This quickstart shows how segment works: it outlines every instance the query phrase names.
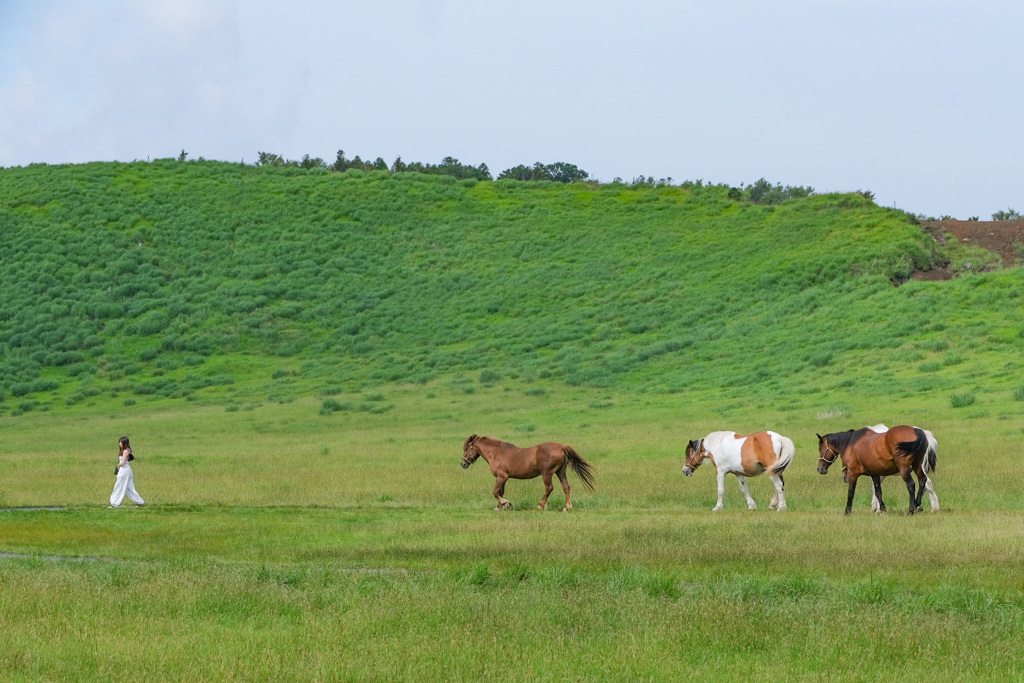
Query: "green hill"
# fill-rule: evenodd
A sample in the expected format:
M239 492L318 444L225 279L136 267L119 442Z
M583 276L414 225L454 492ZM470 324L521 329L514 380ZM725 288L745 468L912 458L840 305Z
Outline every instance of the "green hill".
M534 387L549 383L762 399L825 392L891 397L923 392L1010 393L1018 388L1024 344L1023 274L1018 268L942 282L907 281L914 269L929 267L938 246L900 211L881 208L859 194L817 195L763 207L729 187L692 184L667 187L462 180L410 173L311 170L165 160L0 169L0 411L9 414L87 403L187 399L200 401L285 400L300 394L326 395L390 383L454 382L469 392L476 383Z

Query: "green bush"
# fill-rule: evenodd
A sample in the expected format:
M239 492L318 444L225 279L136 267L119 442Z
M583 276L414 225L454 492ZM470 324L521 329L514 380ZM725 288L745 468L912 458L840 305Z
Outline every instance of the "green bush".
M481 370L479 377L479 382L484 385L490 385L500 381L502 376L498 372L488 369Z
M350 411L353 407L351 403L347 402L340 402L333 398L327 398L322 403L319 411L321 415L328 415L337 412Z
M953 408L958 408L967 407L974 404L976 401L976 396L971 393L955 393L950 396L950 403Z

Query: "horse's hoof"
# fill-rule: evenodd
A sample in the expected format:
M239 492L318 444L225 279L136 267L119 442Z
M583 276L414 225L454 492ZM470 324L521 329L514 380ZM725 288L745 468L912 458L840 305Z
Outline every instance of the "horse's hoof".
M757 510L757 506L755 505L748 505L748 510Z
M916 512L923 512L924 510L925 509L921 506L917 506L916 508Z
M717 506L712 509L713 512L721 511L722 507Z
M787 507L784 505L777 507L776 510L781 512L787 510Z

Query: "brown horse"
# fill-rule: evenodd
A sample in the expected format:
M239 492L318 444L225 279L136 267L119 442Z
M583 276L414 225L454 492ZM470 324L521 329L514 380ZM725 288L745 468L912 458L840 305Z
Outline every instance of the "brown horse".
M921 501L927 479L923 466L926 457L932 458L930 469L934 470L935 453L924 430L906 425L900 425L882 433L866 428L818 436L819 446L818 472L824 475L837 459L842 459L848 487L848 498L845 513L850 514L858 477L864 474L872 478L875 494L879 501L880 513L885 511L881 490L881 477L899 473L906 483L909 495L909 515L921 509ZM917 475L919 488L915 499L915 486L912 473Z
M569 464L589 490L594 490L593 479L590 467L571 446L549 442L526 448L520 448L510 443L474 434L466 440L461 464L465 470L481 455L487 462L496 479L493 494L499 503L495 510L512 508L512 503L503 497L505 484L509 478L529 479L542 475L546 491L538 506L542 510L546 509L548 497L553 491L552 477L557 474L565 494L565 511L571 510L570 489L566 473Z

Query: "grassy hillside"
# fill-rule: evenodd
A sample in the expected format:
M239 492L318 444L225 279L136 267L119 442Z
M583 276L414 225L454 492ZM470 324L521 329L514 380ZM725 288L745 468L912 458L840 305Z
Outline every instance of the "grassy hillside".
M935 244L900 212L881 208L859 195L819 195L766 207L731 198L728 187L631 188L621 185L456 181L449 177L353 171L343 173L168 160L150 163L43 166L0 170L0 393L6 414L110 401L134 403L172 398L239 403L329 394L390 383L461 382L467 392L480 383L561 384L662 392L708 391L765 400L831 389L878 396L940 391L978 394L1013 391L1024 341L1024 311L1016 298L1024 279L1019 269L942 283L899 283L930 262Z

